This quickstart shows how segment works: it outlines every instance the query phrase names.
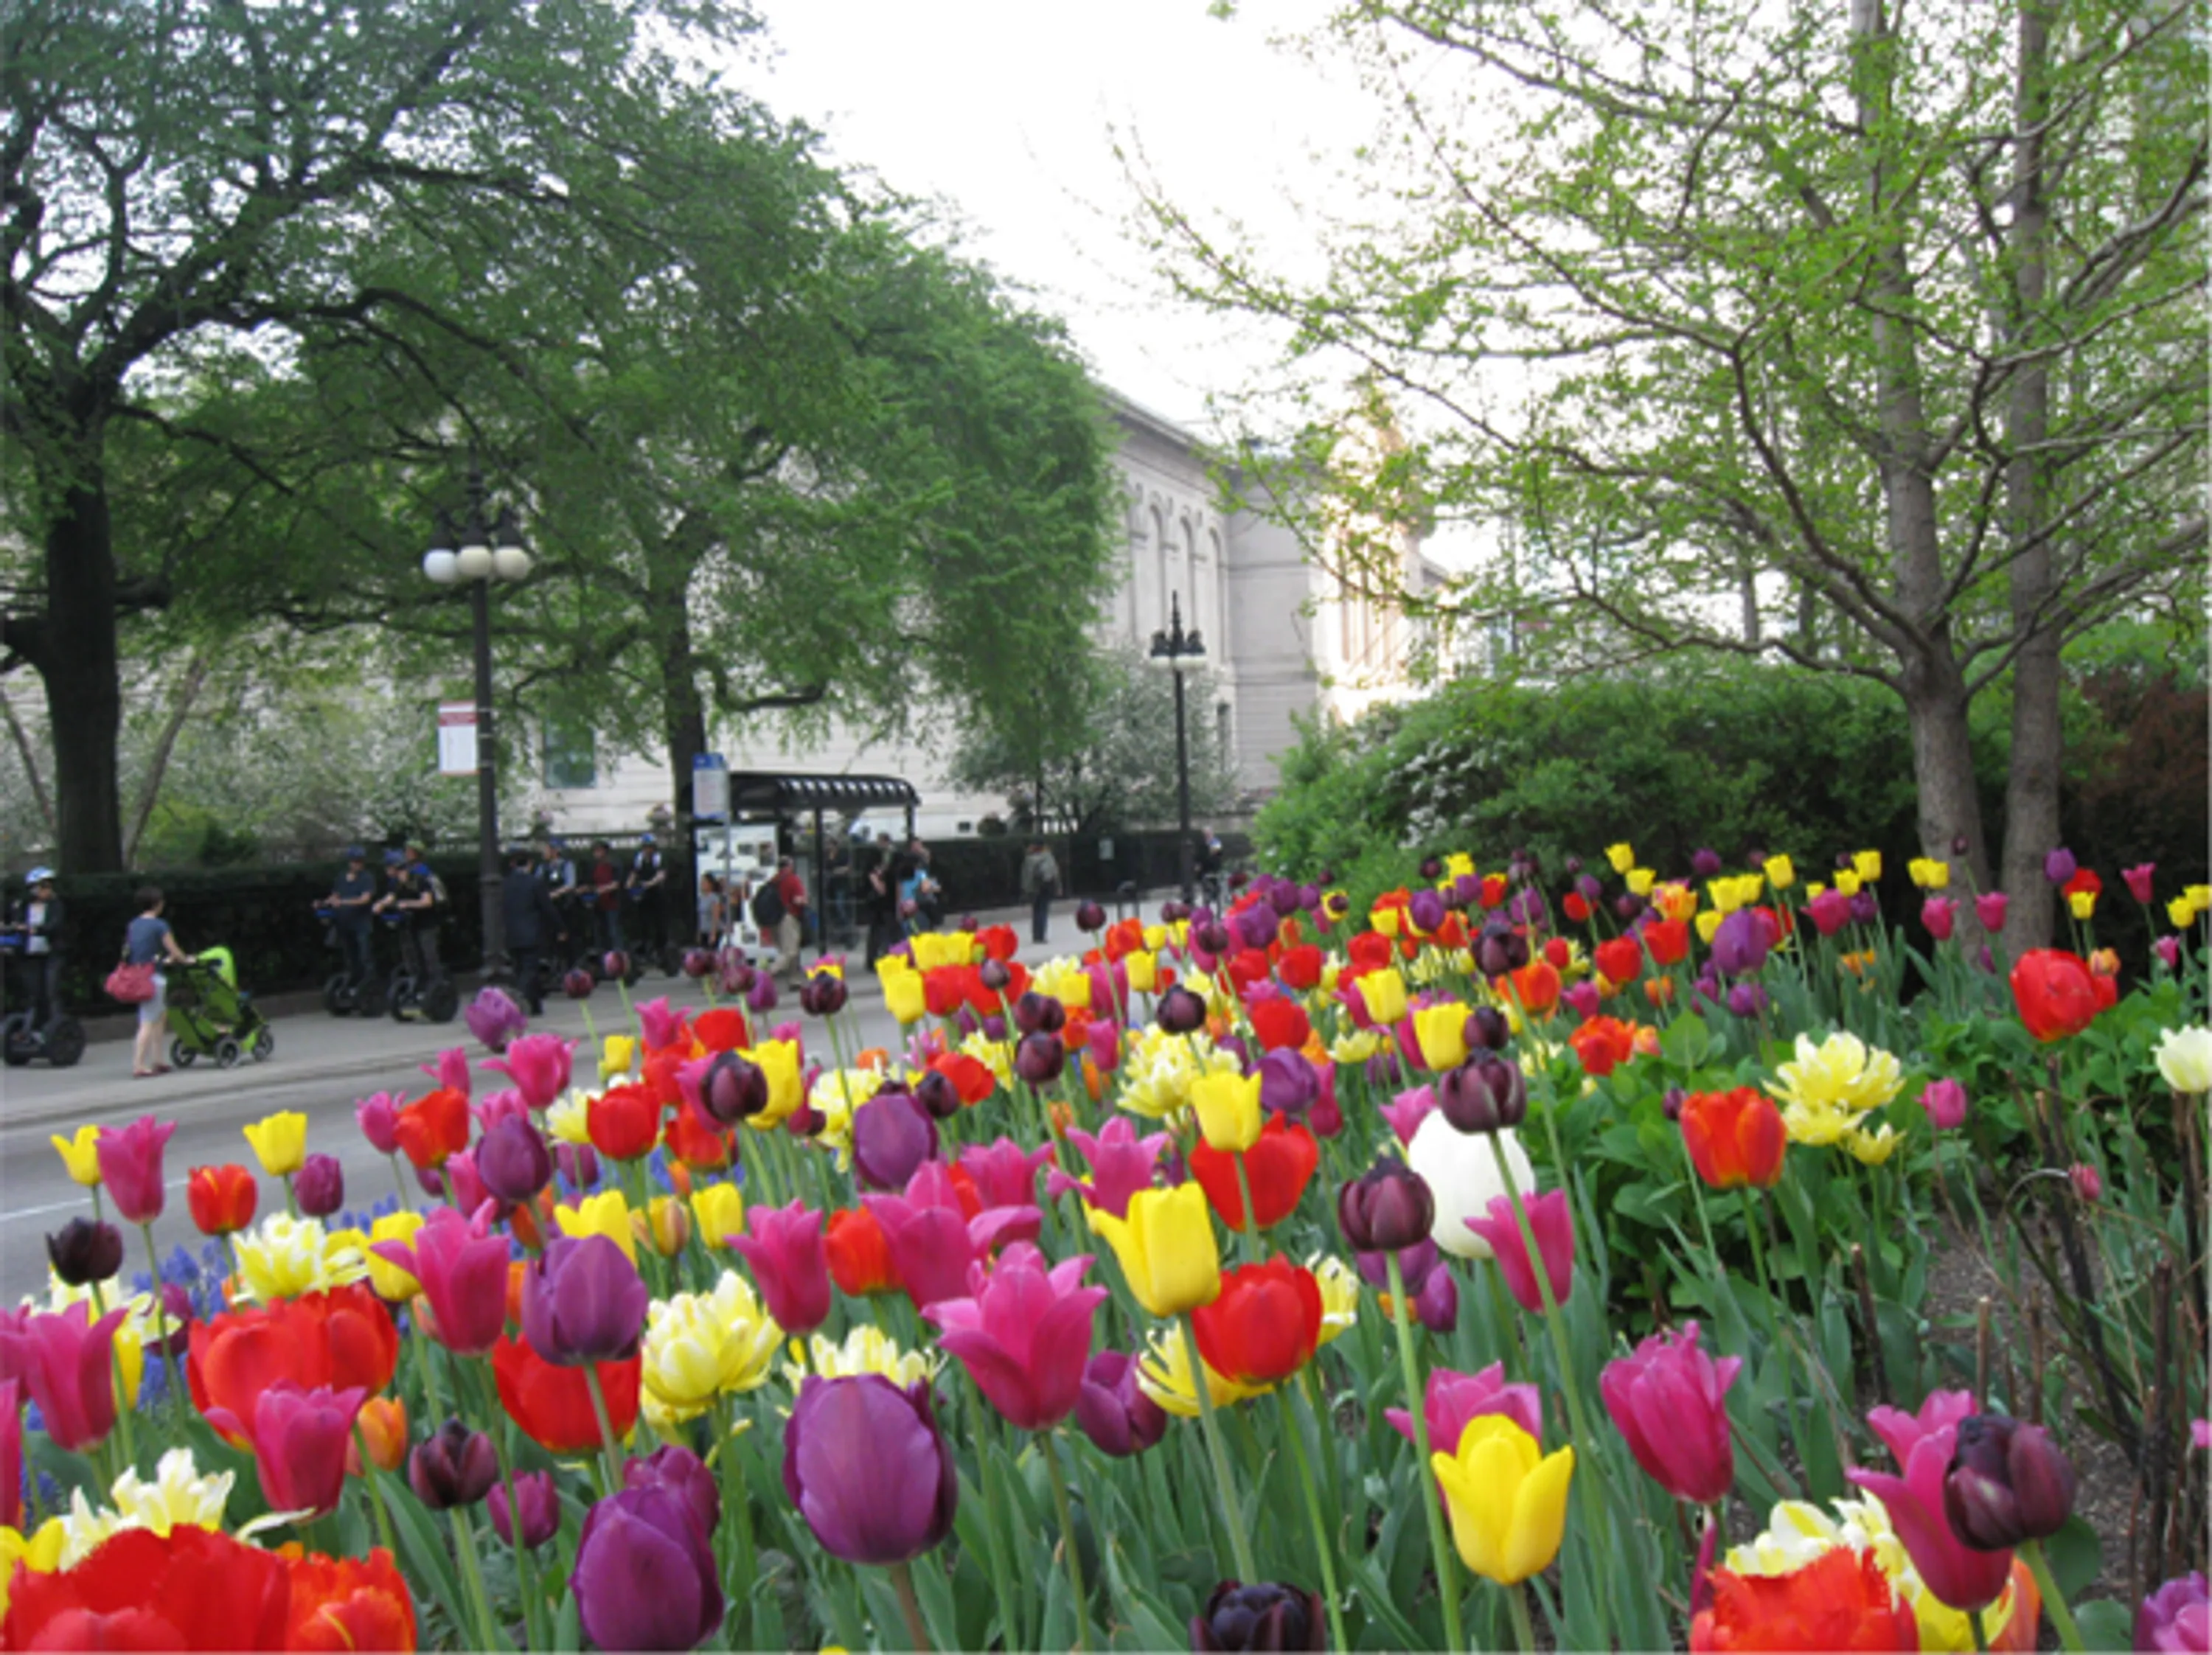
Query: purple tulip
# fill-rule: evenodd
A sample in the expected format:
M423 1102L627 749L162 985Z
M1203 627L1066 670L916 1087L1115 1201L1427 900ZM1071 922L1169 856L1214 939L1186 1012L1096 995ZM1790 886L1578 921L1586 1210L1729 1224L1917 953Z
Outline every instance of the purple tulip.
M2011 1553L1983 1551L1966 1544L1954 1532L1946 1516L1945 1482L1955 1450L1960 1423L1975 1412L1973 1396L1966 1391L1936 1391L1927 1397L1916 1416L1883 1405L1869 1410L1867 1422L1890 1449L1902 1475L1855 1470L1846 1472L1849 1480L1881 1501L1898 1537L1929 1591L1944 1604L1966 1612L1985 1609L1999 1597L2011 1577Z
M2068 847L2059 846L2048 852L2045 859L2044 867L2046 878L2052 885L2063 885L2078 872L2078 864L2075 858Z
M563 1143L556 1145L554 1149L556 1166L561 1175L571 1186L579 1191L588 1190L599 1184L601 1171L596 1151L588 1144L580 1145Z
M1255 904L1243 909L1234 917L1232 927L1237 941L1246 949L1263 951L1278 939L1280 923L1271 905Z
M469 1506L483 1500L500 1478L500 1466L493 1444L486 1433L473 1430L459 1418L450 1418L412 1452L408 1462L409 1485L425 1505L434 1510ZM343 1455L337 1457L342 1473Z
M528 1202L551 1180L553 1157L544 1138L526 1118L505 1118L484 1134L474 1150L476 1172L490 1195L509 1203Z
M1458 1292L1455 1278L1448 1267L1432 1270L1419 1288L1415 1290L1413 1307L1414 1317L1426 1330L1439 1335L1449 1335L1456 1331L1458 1308Z
M380 1093L358 1100L356 1106L356 1121L364 1137L379 1153L389 1155L398 1151L396 1131L398 1109L402 1100L391 1093Z
M514 1474L515 1500L521 1513L522 1545L532 1550L551 1539L559 1531L562 1513L554 1476L550 1471ZM514 1543L512 1518L504 1482L495 1482L487 1494L486 1502L493 1527L501 1541L511 1546Z
M569 999L580 1002L589 998L596 986L596 979L591 972L581 967L575 967L565 973L562 979L563 991Z
M472 1035L493 1053L503 1052L509 1043L527 1028L527 1016L523 1008L502 987L485 986L464 1010L465 1020Z
M1693 1319L1673 1335L1656 1334L1643 1339L1632 1354L1607 1364L1599 1377L1604 1405L1641 1468L1677 1499L1703 1505L1723 1499L1734 1482L1734 1461L1725 1397L1742 1363L1736 1356L1715 1361L1698 1345L1698 1325Z
M1299 1121L1318 1097L1321 1084L1313 1064L1297 1050L1279 1049L1267 1052L1259 1063L1261 1107L1270 1113L1281 1115L1293 1123Z
M688 1447L667 1444L645 1458L629 1459L623 1467L623 1486L627 1488L659 1488L676 1496L688 1506L703 1533L711 1537L720 1520L721 1504L715 1477Z
M1024 1430L1047 1430L1073 1411L1091 1349L1092 1311L1109 1295L1105 1288L1079 1285L1092 1258L1080 1254L1047 1270L1041 1254L1029 1243L1016 1243L1006 1249L973 1297L939 1300L924 1310L924 1318L943 1330L938 1342L965 1367L987 1398L1011 1423Z
M1757 973L1765 962L1771 943L1756 909L1739 908L1723 918L1711 940L1711 959L1719 970L1729 977L1741 977Z
M579 1238L562 1237L551 1241L544 1254L525 1265L520 1319L525 1337L540 1358L564 1367L629 1358L636 1351L650 1298L635 1267L612 1240L597 1234Z
M1928 1082L1921 1095L1920 1101L1932 1127L1940 1130L1955 1130L1964 1124L1968 1115L1969 1100L1964 1087L1954 1079L1945 1077Z
M747 1008L757 1014L764 1015L773 1012L777 1008L779 997L776 985L773 977L765 973L756 973L752 981L745 992Z
M1507 1384L1502 1363L1494 1363L1473 1375L1438 1367L1430 1373L1425 1389L1423 1408L1431 1445L1457 1444L1468 1422L1477 1417L1494 1415L1507 1417L1540 1442L1542 1439L1541 1396L1534 1384ZM1386 1409L1385 1420L1409 1442L1414 1440L1412 1416L1405 1409Z
M1731 985L1726 993L1726 1003L1729 1010L1738 1018L1748 1019L1759 1015L1768 1004L1768 997L1762 985L1753 981L1740 981Z
M910 1093L884 1090L867 1100L853 1115L853 1168L860 1187L881 1191L902 1189L923 1161L937 1155L938 1134L935 1120Z
M307 1155L294 1180L295 1198L302 1215L320 1219L337 1211L343 1205L344 1188L342 1165L335 1156L322 1152Z
M485 1064L485 1068L505 1073L530 1109L540 1112L550 1106L571 1084L574 1042L551 1034L525 1035L510 1042L500 1060Z
M1436 931L1443 923L1447 912L1443 895L1433 888L1424 888L1413 894L1407 909L1407 918L1416 932L1425 935Z
M1105 1350L1092 1354L1085 1365L1074 1411L1078 1423L1094 1445L1111 1458L1129 1458L1156 1445L1165 1434L1169 1416L1140 1386L1139 1360L1126 1351Z
M610 1650L674 1651L692 1650L721 1624L726 1609L714 1553L693 1510L684 1500L664 1487L624 1488L595 1505L586 1518L570 1580L584 1631L598 1647Z
M794 1200L786 1208L755 1207L748 1215L748 1232L726 1239L744 1258L772 1318L786 1333L801 1339L826 1320L831 1304L831 1289L823 1240L823 1215Z
M1692 876L1698 879L1708 879L1718 875L1723 865L1720 856L1711 848L1700 848L1692 853Z
M877 1373L830 1379L807 1376L785 1428L784 1486L816 1539L831 1554L849 1562L883 1565L907 1561L939 1544L951 1529L959 1490L954 1459L937 1429L927 1381L902 1390Z
M1852 923L1862 925L1871 925L1878 920L1880 913L1879 906L1872 890L1863 888L1860 892L1850 899L1850 913Z
M2199 1655L2212 1646L2212 1592L2203 1573L2193 1572L2167 1581L2144 1598L2136 1615L2132 1648L2157 1655Z
M1401 1279L1408 1293L1417 1294L1425 1287L1443 1258L1431 1236L1425 1236L1422 1240L1395 1251ZM1389 1264L1393 1253L1382 1250L1354 1250L1355 1264L1363 1280L1379 1292L1389 1287Z

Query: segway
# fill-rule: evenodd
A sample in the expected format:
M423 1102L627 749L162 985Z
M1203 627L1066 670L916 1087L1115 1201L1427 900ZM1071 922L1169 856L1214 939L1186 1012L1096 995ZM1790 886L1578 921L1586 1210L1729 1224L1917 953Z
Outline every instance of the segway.
M43 1026L37 1021L36 994L27 994L27 1005L0 1018L0 1058L9 1067L22 1067L41 1058L56 1069L72 1067L82 1058L87 1041L82 1024L60 1009L58 999ZM28 934L20 930L0 931L0 959L4 959L7 976L12 979L27 967L31 957L23 952Z
M321 995L327 1013L333 1016L359 1015L374 1018L383 1015L386 1007L383 986L373 973L365 979L359 979L343 967L325 979ZM325 944L345 957L334 908L319 905L315 909L316 917L325 924Z
M386 914L381 923L399 928L402 962L388 980L384 998L390 1015L398 1021L424 1021L441 1024L452 1021L459 1010L459 990L449 975L427 973L420 948L404 915Z

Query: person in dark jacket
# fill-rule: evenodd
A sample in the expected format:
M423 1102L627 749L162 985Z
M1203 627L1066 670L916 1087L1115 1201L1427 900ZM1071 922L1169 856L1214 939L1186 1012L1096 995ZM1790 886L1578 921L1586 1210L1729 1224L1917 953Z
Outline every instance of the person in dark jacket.
M565 926L544 881L534 876L529 850L520 848L510 853L507 870L501 884L505 935L517 983L532 1015L544 1015L544 983L540 962L547 949L560 949L566 940ZM565 958L565 951L556 953L556 958Z
M24 937L23 977L33 1014L33 1028L43 1030L61 1010L58 987L62 963L64 906L56 892L54 876L50 869L41 866L33 868L25 878L28 894L22 915Z

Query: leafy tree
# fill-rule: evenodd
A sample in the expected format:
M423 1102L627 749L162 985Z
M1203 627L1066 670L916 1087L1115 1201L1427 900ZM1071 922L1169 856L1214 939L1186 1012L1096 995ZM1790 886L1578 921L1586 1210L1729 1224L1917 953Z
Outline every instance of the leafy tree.
M1347 359L1419 418L1424 434L1381 468L1338 470L1328 494L1387 522L1431 513L1498 525L1505 550L1444 601L1462 615L1547 625L1544 664L1626 661L1687 646L1769 656L1887 685L1908 712L1922 852L1990 874L1969 740L1969 706L1995 684L2012 689L2003 868L2015 949L2046 937L2052 908L2039 861L2058 834L2059 660L2064 644L2115 618L2170 611L2182 636L2198 636L2203 570L2205 38L2193 5L1856 0L1841 12L1744 0L1649 0L1600 10L1359 0L1340 11L1333 35L1390 100L1385 140L1369 149L1364 221L1340 227L1317 282L1290 281L1153 193L1158 239L1186 292L1289 324L1291 362L1334 379ZM1386 548L1337 537L1346 579L1388 586ZM1333 433L1318 428L1290 464L1327 467Z

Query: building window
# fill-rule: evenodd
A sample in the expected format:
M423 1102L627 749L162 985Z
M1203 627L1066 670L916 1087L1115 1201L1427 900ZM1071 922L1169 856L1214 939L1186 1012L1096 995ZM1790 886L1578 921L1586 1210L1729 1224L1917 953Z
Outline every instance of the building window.
M595 788L597 782L595 742L590 728L580 721L563 718L548 718L543 729L544 783L549 788L561 790Z

